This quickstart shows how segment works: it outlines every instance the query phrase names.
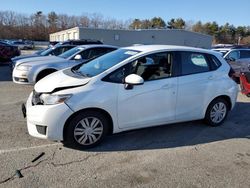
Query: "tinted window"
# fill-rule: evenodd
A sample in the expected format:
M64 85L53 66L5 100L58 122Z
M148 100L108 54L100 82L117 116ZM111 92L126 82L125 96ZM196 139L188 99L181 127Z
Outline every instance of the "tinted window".
M81 55L82 59L86 60L89 59L89 55L92 49L87 49L85 50L84 50L78 54Z
M51 54L57 56L67 51L72 48L74 47L72 46L67 46L69 47L63 46L65 47L59 47L54 50Z
M61 54L61 52L60 54L61 48L57 48L53 50L53 52L52 50L50 54L52 55L56 55L54 56Z
M92 49L88 49L81 52L80 54L82 57L82 59L89 59L103 55L116 49L112 48L90 48Z
M215 70L221 66L221 62L217 59L218 58L213 55L208 55L210 63L211 70Z
M248 50L241 50L240 53L240 58L250 58L250 51Z
M89 58L92 58L97 57L112 51L116 49L113 48L94 48L90 50Z
M193 52L181 52L181 65L182 75L194 74L197 73L206 72L210 70L209 67L209 65L206 58L204 54Z

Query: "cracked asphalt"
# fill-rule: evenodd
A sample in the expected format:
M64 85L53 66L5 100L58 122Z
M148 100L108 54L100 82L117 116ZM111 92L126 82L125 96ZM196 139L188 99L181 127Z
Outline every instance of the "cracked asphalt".
M168 125L164 126L128 132L110 136L99 146L90 150L82 151L64 147L61 143L37 139L28 135L25 119L23 119L20 108L21 104L25 101L32 90L32 86L23 86L12 83L8 66L0 66L0 187L123 187L219 187L231 187L250 188L250 99L240 94L239 95L235 109L231 112L223 125L215 128L206 126L200 121ZM45 153L40 158L36 159L43 152Z

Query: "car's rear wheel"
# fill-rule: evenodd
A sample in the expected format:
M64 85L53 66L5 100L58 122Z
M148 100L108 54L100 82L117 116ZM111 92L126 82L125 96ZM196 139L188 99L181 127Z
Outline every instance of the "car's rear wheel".
M67 127L64 143L70 145L74 147L85 149L87 148L91 148L99 144L103 139L106 135L108 130L108 121L106 117L106 116L99 112L93 111L87 111L85 112L81 112L71 119Z
M226 118L229 110L229 106L227 101L222 98L218 98L218 99L213 100L209 105L206 112L205 119L206 123L209 125L214 126L218 126L222 124Z

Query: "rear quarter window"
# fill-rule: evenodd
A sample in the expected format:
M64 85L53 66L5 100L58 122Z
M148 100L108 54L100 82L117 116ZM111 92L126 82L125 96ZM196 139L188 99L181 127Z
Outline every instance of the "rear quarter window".
M210 65L210 69L213 70L215 70L219 68L222 64L218 58L216 56L209 54L208 56L207 54L209 61Z

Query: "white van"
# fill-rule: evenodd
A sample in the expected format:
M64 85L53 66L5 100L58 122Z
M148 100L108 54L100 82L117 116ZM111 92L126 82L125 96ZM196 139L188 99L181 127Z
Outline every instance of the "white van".
M158 45L144 45L121 48L82 65L62 70L52 74L39 81L30 95L26 104L27 114L27 123L29 134L35 137L61 141L85 148L93 147L101 142L105 135L135 129L179 122L203 119L211 126L218 126L224 121L229 111L234 107L238 92L238 86L230 77L230 67L219 53L208 50L178 46Z

